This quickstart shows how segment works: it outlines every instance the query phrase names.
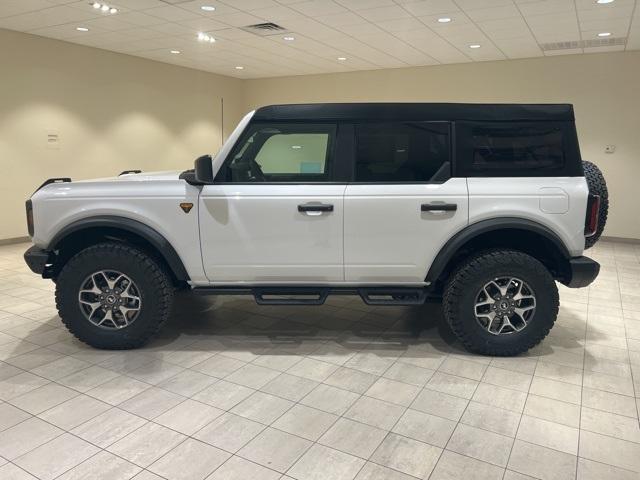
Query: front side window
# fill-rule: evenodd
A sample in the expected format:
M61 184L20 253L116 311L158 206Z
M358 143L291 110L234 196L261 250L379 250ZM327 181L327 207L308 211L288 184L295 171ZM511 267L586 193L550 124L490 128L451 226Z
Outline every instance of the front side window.
M450 157L449 124L445 122L395 122L356 125L356 153L355 182L398 183L417 183L443 181L450 177Z
M331 154L335 136L335 126L324 124L313 125L285 124L259 124L251 126L236 150L231 157L231 161L224 166L218 175L217 181L242 183L251 182L321 182L330 180L331 162Z
M512 172L533 170L539 171L563 169L565 163L564 152L564 132L562 127L557 125L531 122L532 123L492 124L476 124L470 127L467 141L471 150L471 169L477 171L495 172L508 171Z

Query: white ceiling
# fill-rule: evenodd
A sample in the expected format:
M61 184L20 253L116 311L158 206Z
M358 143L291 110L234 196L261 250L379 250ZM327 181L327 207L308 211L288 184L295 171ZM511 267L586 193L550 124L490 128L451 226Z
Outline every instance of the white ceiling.
M125 0L104 1L120 10L116 15L104 14L92 8L90 0L0 0L0 27L241 78L252 78L520 58L552 55L640 49L640 9L634 0L618 0L604 5L592 0ZM285 32L264 36L246 32L239 27L264 22L274 22L285 28ZM567 45L568 49L544 51L540 45L551 42L575 42L592 40L623 44L600 46ZM215 44L203 44L195 38L200 30L216 38ZM213 5L216 11L201 11L201 5ZM611 32L609 39L599 39L597 33ZM451 17L451 23L438 23L440 17ZM88 27L89 32L78 32L75 27ZM295 41L284 41L283 36L295 36ZM470 44L480 44L481 48L471 49ZM171 54L172 49L182 53Z

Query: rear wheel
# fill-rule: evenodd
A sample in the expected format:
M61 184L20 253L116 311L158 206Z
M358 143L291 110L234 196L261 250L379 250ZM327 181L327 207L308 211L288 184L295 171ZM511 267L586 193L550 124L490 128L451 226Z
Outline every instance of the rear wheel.
M498 356L510 356L525 352L537 344L548 334L556 319L559 306L558 291L554 280L544 265L534 258L524 253L508 250L495 250L481 253L465 261L451 276L445 288L443 299L444 314L453 331L467 349L476 353Z
M173 288L166 273L156 261L140 249L128 245L110 242L98 244L81 251L69 260L60 273L56 285L56 302L60 317L70 332L82 341L97 348L110 349L128 349L142 346L157 332L169 316L173 295Z

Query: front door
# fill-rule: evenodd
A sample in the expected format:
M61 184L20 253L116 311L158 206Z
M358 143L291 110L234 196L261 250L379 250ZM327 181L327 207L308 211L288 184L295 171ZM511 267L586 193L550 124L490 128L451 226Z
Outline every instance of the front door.
M428 268L442 246L468 223L468 190L465 178L451 178L451 156L450 125L446 122L408 122L368 123L355 126L355 157L354 180L345 190L345 280L352 283L417 284L424 282Z
M334 154L336 139L336 126L332 124L285 124L262 123L250 125L218 173L214 184L204 186L199 200L200 230L204 269L209 280L214 283L243 283L264 284L340 282L344 280L343 267L343 199L346 183L334 183Z

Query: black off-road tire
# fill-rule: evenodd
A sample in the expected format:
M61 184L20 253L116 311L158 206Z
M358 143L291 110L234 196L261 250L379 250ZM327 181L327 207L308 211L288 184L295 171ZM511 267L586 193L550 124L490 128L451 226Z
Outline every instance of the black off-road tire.
M445 287L443 298L444 315L453 332L468 351L485 355L498 356L511 356L526 352L544 339L552 328L558 314L559 302L558 290L554 280L544 265L533 257L521 252L510 250L489 250L478 254L464 261L451 275ZM531 287L536 296L536 309L528 324L521 330L513 333L496 335L488 332L476 319L474 309L477 295L485 284L492 279L510 276L519 278Z
M608 191L605 179L600 169L594 163L587 161L583 161L583 167L590 194L597 195L600 197L600 208L598 220L598 227L594 235L585 238L585 249L592 247L599 239L605 227L608 215L609 202L608 195Z
M169 277L161 265L139 248L116 242L106 242L89 247L73 256L64 266L57 279L55 296L57 309L64 324L73 335L83 342L100 349L131 349L141 347L159 330L169 317L173 299L174 289ZM90 275L101 270L114 270L125 274L134 282L138 289L141 300L141 309L138 315L130 325L119 329L99 327L88 320L82 311L78 299L79 292L85 279Z

